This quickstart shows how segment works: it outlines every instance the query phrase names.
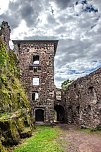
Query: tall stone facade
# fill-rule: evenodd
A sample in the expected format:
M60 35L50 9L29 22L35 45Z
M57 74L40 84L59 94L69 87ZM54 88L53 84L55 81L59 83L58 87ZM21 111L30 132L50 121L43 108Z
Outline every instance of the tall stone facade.
M68 87L66 91L62 91L62 101L66 102L65 103L65 106L64 106L66 114L66 121L67 123L71 123L78 124L78 125L86 127L91 128L101 127L101 68L99 68L99 69L92 73L84 77L80 78L75 81Z
M34 117L36 121L43 121L46 123L48 123L54 120L54 103L55 99L54 92L54 57L56 50L58 41L56 40L13 40L13 41L15 48L14 47L15 52L18 57L19 61L20 73L21 80L26 91L28 95L29 101L30 102L33 113L33 117Z
M3 41L6 45L8 51L10 49L9 46L10 36L11 30L9 24L8 26L8 22L4 21L3 21L1 25L0 34L0 36Z

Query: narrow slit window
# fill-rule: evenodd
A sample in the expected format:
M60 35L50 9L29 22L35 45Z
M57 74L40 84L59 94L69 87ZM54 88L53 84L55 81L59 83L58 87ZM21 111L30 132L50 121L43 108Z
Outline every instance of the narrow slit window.
M77 106L76 109L76 110L79 115L80 107L81 106Z
M33 85L39 85L39 78L33 78Z
M91 112L91 107L92 106L88 105L87 110L87 112Z

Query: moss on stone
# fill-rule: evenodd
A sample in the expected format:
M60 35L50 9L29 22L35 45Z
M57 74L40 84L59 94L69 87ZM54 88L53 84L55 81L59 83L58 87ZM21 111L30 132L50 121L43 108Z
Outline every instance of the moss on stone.
M4 145L3 147L1 140L0 142L0 152L7 152L6 148L4 148Z
M0 141L1 142L0 149L1 151L2 145L2 144L7 145L11 145L19 143L21 135L20 137L20 134L25 131L24 130L26 126L25 122L28 124L26 125L30 127L30 130L32 130L30 126L32 126L31 124L30 105L27 98L24 88L23 88L19 79L19 72L18 61L13 51L6 51L5 46L0 39L0 133L2 137L2 141Z
M2 136L4 139L3 141L2 141L4 145L11 145L19 143L20 138L19 135L16 125L16 121L12 119L10 119L6 120L8 119L0 121L0 128Z

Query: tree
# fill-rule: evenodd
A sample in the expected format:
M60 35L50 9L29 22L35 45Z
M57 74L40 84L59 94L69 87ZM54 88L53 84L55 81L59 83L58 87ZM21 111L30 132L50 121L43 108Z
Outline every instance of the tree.
M68 86L75 80L70 80L69 79L65 80L61 85L61 88L65 90L69 87Z

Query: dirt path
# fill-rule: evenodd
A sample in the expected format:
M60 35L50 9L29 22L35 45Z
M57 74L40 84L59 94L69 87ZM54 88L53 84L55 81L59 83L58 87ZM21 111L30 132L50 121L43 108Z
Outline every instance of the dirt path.
M65 125L59 125L59 126L61 129L61 134L59 140L59 141L62 145L64 149L64 152L101 152L101 133L94 133L96 132L91 133L86 131L82 131L73 126L69 126L64 124Z

